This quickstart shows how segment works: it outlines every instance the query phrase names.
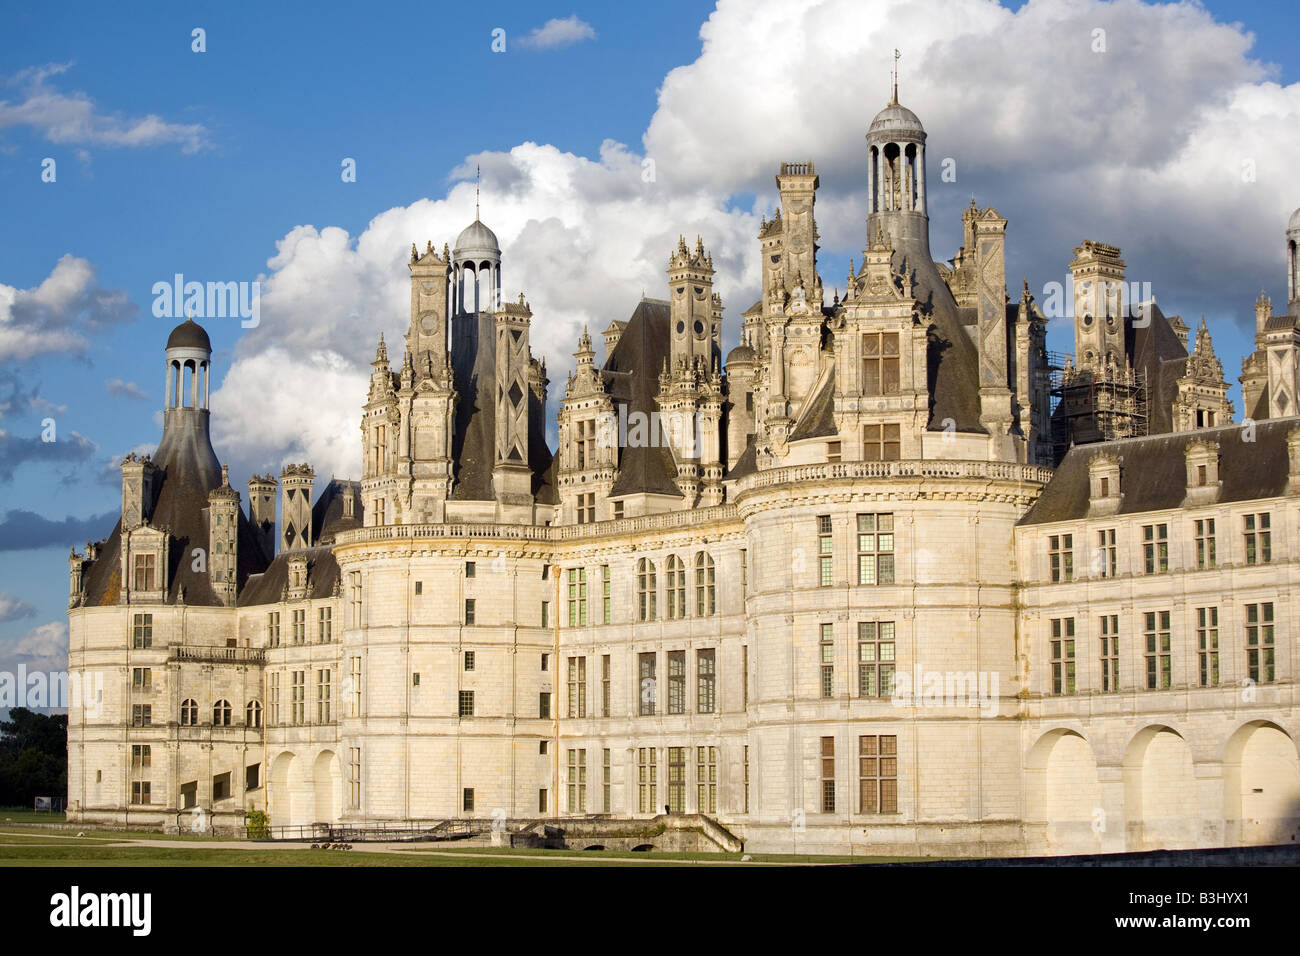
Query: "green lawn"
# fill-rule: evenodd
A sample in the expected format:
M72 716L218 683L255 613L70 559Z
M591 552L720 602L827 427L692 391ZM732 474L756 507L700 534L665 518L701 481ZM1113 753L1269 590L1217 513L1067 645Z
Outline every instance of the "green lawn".
M237 848L205 847L204 842L233 842L230 837L145 831L56 828L48 825L63 822L63 814L39 813L24 809L0 810L0 866L402 866L660 866L709 864L746 866L752 863L830 864L898 862L914 858L897 857L833 856L750 854L750 861L741 861L742 854L727 853L557 850L472 846L451 842L409 844L397 847L395 852L367 851L365 843L354 844L352 851L324 850L250 842ZM156 841L179 844L173 848L138 845L138 841Z
M0 808L0 825L11 823L25 823L60 824L67 822L63 811L53 812L37 812L29 808Z

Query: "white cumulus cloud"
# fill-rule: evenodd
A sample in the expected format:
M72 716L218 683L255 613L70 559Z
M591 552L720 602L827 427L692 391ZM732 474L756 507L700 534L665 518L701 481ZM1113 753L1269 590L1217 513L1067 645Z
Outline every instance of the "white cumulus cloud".
M540 27L534 29L526 36L517 41L520 46L539 49L557 49L569 46L585 40L597 38L593 27L574 14L566 18L552 18Z
M395 366L408 320L410 242L448 244L473 217L472 169L483 166L483 219L501 240L504 294L525 292L533 308L532 345L549 363L552 406L561 393L577 335L585 324L595 336L614 319L627 319L640 294L665 295L664 264L679 235L702 235L717 267L716 287L726 302L725 342L736 340L740 314L758 294L757 219L777 202L773 176L782 161L815 160L821 179L818 208L825 284L829 292L864 244L866 127L889 98L893 50L900 47L901 98L926 124L930 211L935 258L951 257L960 241L960 210L973 196L1008 216L1008 283L1014 295L1024 274L1034 289L1063 276L1074 246L1085 237L1122 245L1132 280L1151 281L1165 310L1250 321L1259 286L1281 287L1282 231L1300 196L1291 168L1300 150L1300 84L1279 85L1274 69L1250 57L1251 37L1240 25L1219 23L1201 5L1081 0L1032 0L1015 13L990 0L721 0L701 30L701 54L666 75L639 149L607 140L593 159L532 142L468 157L445 194L381 212L356 237L329 225L296 227L278 241L263 281L262 324L245 333L213 403L216 432L248 470L306 457L321 471L356 476L360 461L359 418L377 335L385 331ZM1230 381L1237 361L1216 336Z

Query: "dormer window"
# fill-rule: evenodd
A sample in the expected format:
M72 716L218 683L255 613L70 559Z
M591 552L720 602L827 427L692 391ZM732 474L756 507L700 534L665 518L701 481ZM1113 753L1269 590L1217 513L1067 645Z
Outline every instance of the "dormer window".
M1103 454L1092 459L1089 464L1090 490L1090 513L1094 515L1110 515L1118 512L1122 499L1120 488L1120 459L1112 456Z
M1219 447L1218 442L1194 441L1188 445L1185 451L1186 469L1186 482L1188 502L1194 504L1210 502L1217 498L1220 481L1218 473Z

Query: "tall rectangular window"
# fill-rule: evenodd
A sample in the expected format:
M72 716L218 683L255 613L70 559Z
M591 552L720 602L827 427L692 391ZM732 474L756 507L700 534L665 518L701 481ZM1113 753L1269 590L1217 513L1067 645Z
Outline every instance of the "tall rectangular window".
M821 770L821 813L835 813L835 778L834 737L826 736L820 738Z
M817 516L819 576L819 587L830 587L833 583L833 539L831 517L827 515Z
M1206 687L1218 685L1220 680L1219 663L1219 616L1217 607L1202 607L1196 609L1197 621L1197 638L1200 685Z
M332 608L328 606L319 607L318 623L319 627L319 641L322 643L330 643L332 640Z
M458 694L458 713L460 718L473 718L475 709L474 691L461 690Z
M642 621L654 621L657 617L657 572L654 562L646 558L640 558L637 564L638 619Z
M863 394L871 396L897 394L899 390L899 332L868 332L862 336L863 362L862 370L863 382Z
M547 628L550 626L550 602L545 600L541 601L541 628Z
M1074 694L1076 689L1075 622L1072 618L1051 619L1051 637L1050 644L1052 691L1053 695L1067 695Z
M148 805L151 801L151 783L147 781L134 781L132 784L132 804L141 805Z
M857 518L858 585L893 584L895 579L894 537L893 513L859 514Z
M577 524L588 524L596 522L595 509L595 492L591 493L581 493L577 495Z
M1246 564L1251 565L1271 562L1271 513L1245 514L1243 522Z
M467 650L463 652L463 670L468 672L476 670L476 652L471 650Z
M141 769L151 767L151 745L132 745L132 765L133 769Z
M152 668L135 667L132 670L133 677L132 682L133 688L137 691L148 691L152 689Z
M568 809L570 813L586 813L587 770L586 763L586 750L581 748L570 748L568 752Z
M1171 676L1172 666L1170 627L1170 611L1144 612L1144 629L1146 684L1147 689L1168 689L1172 682Z
M749 649L748 645L742 645L742 652L741 694L742 704L742 708L747 708L749 697Z
M1049 535L1049 550L1050 580L1054 583L1073 581L1073 534Z
M716 813L717 797L717 748L712 746L696 746L697 813Z
M278 612L269 612L267 616L267 643L269 647L276 647L280 646L280 613Z
M1117 575L1117 562L1116 529L1099 529L1097 536L1096 566L1094 570L1099 577L1112 578Z
M601 717L609 717L611 712L611 656L607 654L601 656Z
M296 670L291 673L291 723L296 726L306 723L305 709L306 670Z
M1162 523L1142 526L1144 574L1154 574L1167 572L1169 568L1168 559L1168 524Z
M1194 531L1197 569L1201 570L1214 568L1217 562L1216 557L1216 543L1215 518L1199 519L1194 522Z
M134 590L151 591L156 589L156 568L155 561L157 557L153 554L136 554L135 561Z
M332 718L332 696L331 669L327 668L317 669L317 708L316 723L321 724L331 723Z
M462 805L463 812L473 812L475 807L475 792L473 788L463 788Z
M140 727L151 726L151 705L145 705L135 704L132 709L132 722L133 726Z
M654 652L638 654L639 702L639 714L643 716L651 716L655 715L657 694L656 679L656 656Z
M611 751L608 747L602 750L602 812L607 814L611 812L612 769L611 764Z
M859 696L868 698L892 696L894 687L895 661L895 622L858 622L858 662Z
M702 551L695 555L695 581L696 615L700 617L708 617L714 615L716 608L716 567L712 556Z
M1272 602L1246 604L1246 635L1247 677L1258 684L1275 681L1274 607Z
M281 722L280 708L281 698L281 674L273 671L269 676L269 721L271 726L278 726Z
M550 719L551 715L551 696L550 692L539 692L539 719Z
M476 624L476 599L471 599L464 600L464 624L468 626Z
M349 715L355 717L360 716L361 688L361 657L355 655L351 660L350 666L351 686L349 690Z
M716 707L716 653L714 648L697 649L697 712L702 714L713 713Z
M672 714L685 714L686 696L686 664L685 651L668 651L668 700L667 713Z
M865 735L859 737L859 813L898 813L897 792L897 738L893 735Z
M297 645L304 644L306 639L306 609L295 609L293 612L292 622L293 634L293 643Z
M820 626L819 658L820 694L821 698L830 698L834 696L834 633L833 624L823 622Z
M657 753L654 747L647 748L638 748L638 813L657 813Z
M750 804L750 773L749 746L745 745L743 749L743 762L744 812L749 814Z
M351 809L359 809L361 802L361 749L353 746L349 751L349 805Z
M152 647L152 614L147 613L133 614L133 649L147 649Z
M1118 691L1119 677L1118 615L1100 615L1100 642L1101 686L1102 692L1111 693Z
M587 687L586 662L586 656L568 657L568 689L567 712L568 718L586 718Z
M351 609L351 617L350 626L355 627L360 627L362 622L362 576L360 571L349 572L349 598Z
M609 565L601 565L601 572L602 623L607 625L612 623L612 596L611 573Z
M686 747L669 747L667 756L668 784L667 800L669 813L681 813L685 811L686 775Z
M568 615L570 627L587 626L588 602L586 568L569 568L568 573Z

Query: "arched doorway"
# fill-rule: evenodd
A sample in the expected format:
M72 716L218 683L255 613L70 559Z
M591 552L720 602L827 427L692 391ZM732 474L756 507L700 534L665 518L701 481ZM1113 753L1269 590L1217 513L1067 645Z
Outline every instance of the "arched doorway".
M336 755L331 751L325 750L318 754L313 765L314 812L312 822L333 823L337 822L341 803L341 774L339 762Z
M1026 764L1026 838L1028 851L1055 854L1099 852L1106 822L1101 805L1101 791L1095 757L1088 741L1076 731L1060 728L1046 732L1031 748Z
M1228 740L1224 754L1224 796L1225 842L1231 845L1267 845L1297 842L1300 832L1300 763L1295 742L1285 730L1270 721L1256 720L1243 725Z
M1129 850L1190 848L1197 846L1201 827L1198 789L1190 748L1183 736L1168 726L1154 724L1138 732L1128 746L1123 762L1126 822L1127 826L1126 845Z

